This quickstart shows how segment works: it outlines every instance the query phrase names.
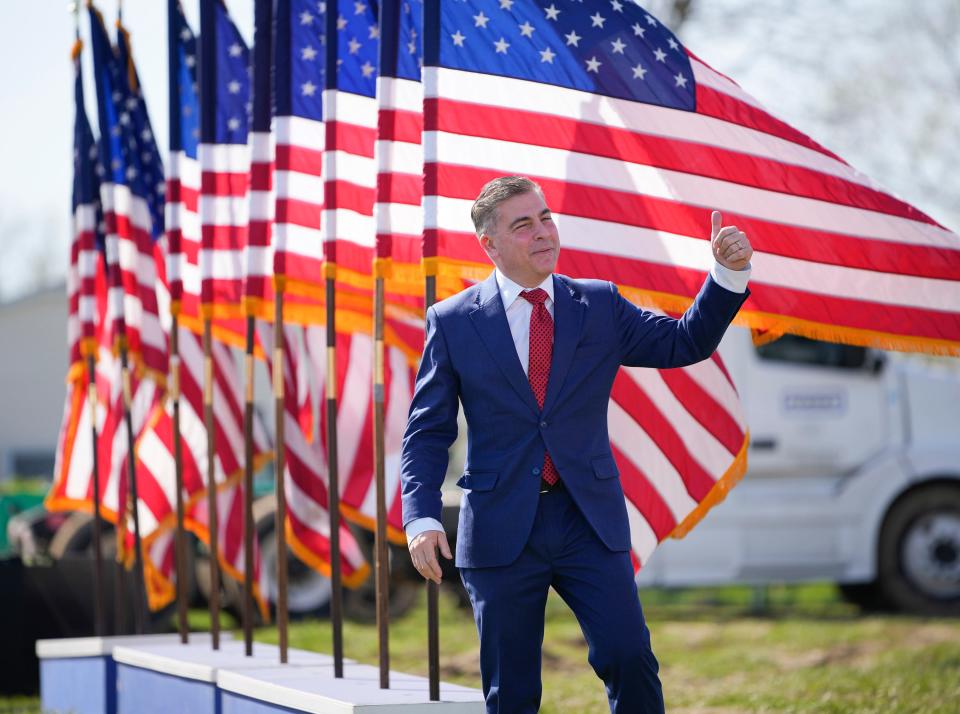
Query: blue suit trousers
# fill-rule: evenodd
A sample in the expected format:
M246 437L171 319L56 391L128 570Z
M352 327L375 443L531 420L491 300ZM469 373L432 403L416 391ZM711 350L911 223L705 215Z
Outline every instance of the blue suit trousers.
M544 634L544 615L548 589L552 586L576 615L589 648L588 661L606 686L611 713L658 714L665 711L657 661L651 649L650 635L643 616L628 551L612 551L603 544L564 488L540 496L532 531L518 559L503 567L461 568L461 576L472 602L479 634L482 683L488 714L527 714L539 711L541 696L541 651Z

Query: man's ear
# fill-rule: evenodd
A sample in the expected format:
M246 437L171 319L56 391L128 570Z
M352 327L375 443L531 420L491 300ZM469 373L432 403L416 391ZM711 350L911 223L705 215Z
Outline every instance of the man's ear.
M486 233L482 233L478 239L482 248L488 256L492 259L498 254L492 237Z

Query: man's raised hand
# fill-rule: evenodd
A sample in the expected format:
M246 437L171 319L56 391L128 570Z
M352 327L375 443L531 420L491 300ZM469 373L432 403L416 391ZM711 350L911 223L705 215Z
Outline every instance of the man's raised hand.
M437 549L446 559L452 559L452 555L444 532L435 530L428 530L417 535L408 543L408 547L414 567L424 578L440 584L442 579L442 573L437 556Z
M722 216L719 211L713 211L711 217L711 244L714 257L721 265L732 270L743 270L749 265L753 252L752 247L745 233L741 231L735 226L722 226Z

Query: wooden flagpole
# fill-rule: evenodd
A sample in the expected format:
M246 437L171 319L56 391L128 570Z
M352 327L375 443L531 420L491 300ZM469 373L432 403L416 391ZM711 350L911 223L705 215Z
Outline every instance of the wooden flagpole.
M335 243L325 244L325 261L323 267L325 282L327 364L326 376L326 427L329 493L331 592L331 623L335 678L343 678L343 647L342 624L343 615L340 534L340 504L338 459L337 418L336 297L335 283L337 271L335 256ZM338 67L339 41L338 13L334 5L327 8L324 32L327 67ZM337 90L337 72L327 71L324 81L326 90ZM335 145L333 128L329 122L325 126L327 148ZM327 237L333 240L329 222L325 217Z
M276 609L280 663L285 664L288 660L288 582L286 524L285 455L285 413L284 370L285 350L283 316L283 284L281 278L275 278L274 352L273 363L273 386L275 398L275 435L276 453L275 464L276 472L275 483L276 505L274 529L277 547L277 597Z
M386 501L384 429L385 400L384 375L384 282L382 270L378 268L375 283L374 310L374 364L373 387L374 409L374 448L376 499L375 561L376 617L378 632L380 675L380 688L389 688L389 574Z
M172 401L174 458L175 462L176 514L175 553L177 614L178 629L181 643L187 644L189 640L186 594L186 540L184 527L183 472L180 401L179 312L179 308L172 308L171 313L172 319L170 344L171 348L169 365L170 381L169 395ZM170 148L180 149L183 143L180 134L179 77L179 57L176 32L176 4L168 1L168 83L170 138Z
M439 585L429 580L427 584L428 608L428 656L430 701L439 701ZM427 0L422 4L424 16L423 20L424 28L432 28L423 35L424 64L432 64L439 53L439 41L440 5L440 0ZM435 242L429 250L427 236L425 232L421 244L422 264L425 276L424 297L424 315L426 319L426 311L436 302L436 285L437 263ZM426 150L427 135L423 134L422 139ZM430 121L425 110L424 122ZM431 255L425 255L428 251Z
M246 343L245 364L246 380L244 422L245 463L244 468L244 586L242 614L245 650L246 656L253 656L253 570L254 566L253 549L254 528L253 523L253 461L254 455L253 432L254 406L254 317L249 315L246 319Z
M179 344L179 323L178 316L175 312L172 317L170 367L170 386L169 395L172 401L173 415L173 439L175 466L176 510L175 557L176 576L177 620L181 643L187 644L189 640L189 632L187 616L186 569L186 541L184 527L183 473L181 425L180 416L180 369Z
M343 623L342 582L340 548L340 509L337 428L337 370L336 345L335 266L328 263L325 267L327 368L326 389L326 425L328 465L331 571L331 620L335 678L343 678ZM328 17L336 18L336 13L328 12Z
M428 663L429 685L429 700L438 702L440 697L439 690L439 585L432 581L427 581L428 631ZM424 311L426 316L426 311L436 300L436 275L429 270L425 278L425 299Z
M103 562L101 549L102 531L98 449L96 375L96 344L88 342L81 337L81 355L85 352L88 382L88 401L92 440L93 528L94 572L94 630L96 637L105 635L104 611ZM75 30L75 59L79 71L81 41L79 16L80 2L71 3L70 10L74 14Z
M213 305L203 305L204 398L204 419L207 436L207 486L210 588L209 603L211 619L211 644L214 651L220 648L220 575L217 491L215 472L216 440L216 426L214 414L214 369L212 353L212 327ZM214 143L216 136L216 97L217 29L215 0L199 0L201 33L198 39L200 120L200 142Z
M212 352L212 319L206 315L203 322L204 380L204 419L207 436L207 490L209 545L210 555L209 560L210 584L209 605L211 620L211 642L213 650L218 650L220 643L220 569L219 564L217 494L215 475L215 445L216 433L213 407L214 387L214 374Z
M97 418L97 399L95 371L95 359L90 345L91 352L87 354L88 390L88 400L91 425L92 447L93 516L94 581L95 635L100 636L105 635L104 611L103 562L101 549L102 533L100 486L99 471Z
M119 339L120 344L121 372L124 415L127 435L128 501L127 507L132 511L134 530L134 593L135 597L134 620L136 634L145 634L147 629L146 616L146 594L139 514L135 443L131 410L132 404L132 391L128 349L125 336Z

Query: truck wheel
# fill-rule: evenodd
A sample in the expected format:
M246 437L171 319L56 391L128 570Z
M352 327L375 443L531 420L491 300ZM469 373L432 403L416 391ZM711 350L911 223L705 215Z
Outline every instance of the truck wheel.
M838 588L842 597L845 601L855 605L865 612L881 612L890 610L889 604L884 599L879 584L875 581L867 583L853 583L839 584Z
M398 618L407 612L415 605L422 590L424 581L412 566L406 549L391 543L388 547L389 577L389 594L388 603L389 617L393 619ZM376 574L372 555L369 559L371 570L370 576L356 589L344 589L344 615L355 621L372 623L376 621Z
M921 615L960 616L960 485L934 485L914 491L897 503L887 516L881 532L879 554L879 582L884 596L895 608Z
M93 555L93 517L79 510L70 514L54 534L50 542L49 551L50 557L57 560L67 555ZM102 533L106 535L101 543L101 549L105 551L109 544L104 541L113 539L113 525L103 522Z
M234 617L238 624L242 621L243 594L242 585L221 568L219 572L220 594L219 602L221 610L227 612ZM199 596L204 608L209 606L211 592L210 559L210 550L201 542L194 559L194 576ZM221 622L221 627L225 626Z

